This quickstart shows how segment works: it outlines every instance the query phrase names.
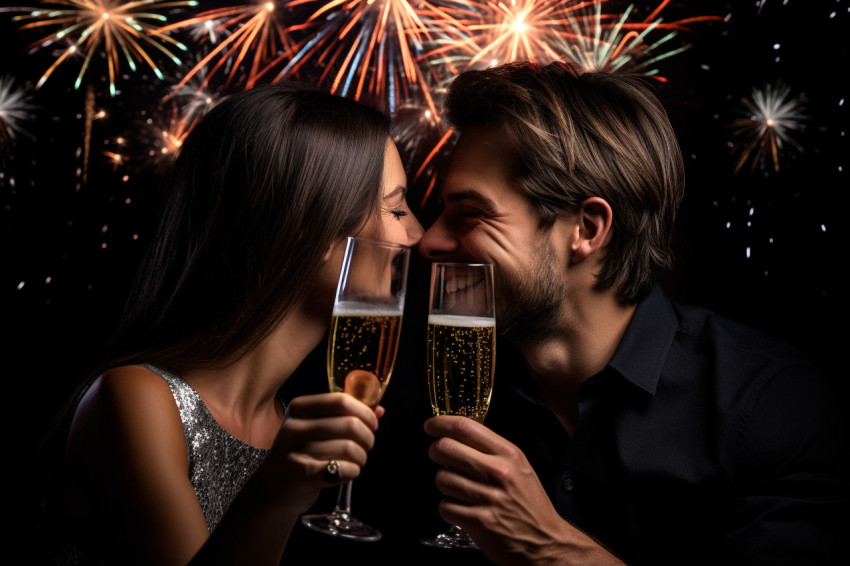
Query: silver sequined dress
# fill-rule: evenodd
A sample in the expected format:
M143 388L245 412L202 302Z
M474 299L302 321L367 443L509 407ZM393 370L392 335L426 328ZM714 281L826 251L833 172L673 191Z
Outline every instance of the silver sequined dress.
M219 522L232 501L266 456L268 450L252 446L237 439L219 426L196 390L179 376L148 364L142 365L160 376L168 383L177 404L185 435L189 464L189 477L200 502L208 527L212 531Z
M210 532L214 529L233 500L267 455L268 450L252 446L237 439L223 429L215 420L196 390L180 377L154 366L143 364L147 369L161 376L168 384L175 400L183 426L189 461L188 475L200 503ZM34 534L35 541L24 550L25 559L9 562L40 566L101 566L122 565L130 562L111 552L127 552L127 548L109 550L110 546L103 530L92 524L70 525L61 520L49 521Z

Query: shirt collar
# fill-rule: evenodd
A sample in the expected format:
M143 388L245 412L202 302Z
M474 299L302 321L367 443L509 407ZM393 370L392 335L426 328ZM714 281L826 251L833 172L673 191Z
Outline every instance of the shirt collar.
M677 330L678 318L669 299L659 284L655 284L647 297L639 302L623 337L608 365L621 374L624 378L645 391L654 395L671 345Z
M645 298L639 302L623 337L610 361L600 373L613 370L620 374L624 379L650 394L654 395L670 348L678 328L678 318L671 302L660 286L656 284ZM513 370L507 374L513 376L510 382L512 388L523 397L534 403L543 404L534 386L524 373ZM515 368L522 367L522 358L509 344L499 344L499 363Z

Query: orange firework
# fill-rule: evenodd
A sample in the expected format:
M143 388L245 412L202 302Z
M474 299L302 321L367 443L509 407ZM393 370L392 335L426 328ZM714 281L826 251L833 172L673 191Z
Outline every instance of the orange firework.
M217 60L207 73L202 88L221 70L229 68L224 86L229 86L239 70L249 62L244 87L249 89L266 73L278 63L287 58L294 44L288 28L281 22L280 12L274 1L255 1L247 6L237 6L213 9L176 23L161 27L157 33L162 34L178 29L202 27L206 32L209 43L216 45L194 67L187 72L174 88L179 89L185 86L191 78L207 67L212 61ZM216 38L225 32L227 36L219 43Z
M432 112L437 113L429 88L434 78L420 68L418 61L423 46L442 34L459 34L459 25L449 13L434 5L424 2L415 4L405 0L330 0L314 11L303 27L312 31L312 35L302 42L292 59L274 80L279 80L293 74L309 62L323 70L318 81L323 81L333 73L331 90L358 100L370 99L394 113L400 101L410 98L415 90ZM317 3L313 0L291 0L287 5L291 7Z
M713 16L702 16L666 22L659 16L670 0L661 1L645 19L632 21L634 4L621 13L605 13L602 8L607 0L514 0L510 2L469 0L463 3L469 9L457 18L469 34L469 40L462 42L448 42L428 53L426 57L433 60L441 56L456 63L464 62L464 69L522 60L544 64L556 60L570 60L584 70L593 70L641 72L648 75L657 73L651 64L684 51L688 46L674 46L663 52L658 51L663 46L667 46L679 31L690 31L688 25L694 22L721 19ZM660 38L654 38L660 32L665 32Z

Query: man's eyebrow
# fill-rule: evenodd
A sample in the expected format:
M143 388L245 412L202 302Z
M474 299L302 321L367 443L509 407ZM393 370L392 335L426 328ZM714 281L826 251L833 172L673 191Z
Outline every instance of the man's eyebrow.
M446 202L457 202L465 200L472 200L477 201L480 205L489 209L496 209L495 201L484 195L474 190L467 190L455 191L450 194L445 196L443 200Z

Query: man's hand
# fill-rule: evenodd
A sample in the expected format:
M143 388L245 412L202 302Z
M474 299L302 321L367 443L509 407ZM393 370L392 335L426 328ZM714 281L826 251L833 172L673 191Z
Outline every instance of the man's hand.
M484 554L495 563L504 565L525 564L623 564L595 541L559 516L551 503L536 474L520 449L483 425L464 417L443 415L429 419L425 424L425 432L437 438L428 450L431 460L444 467L436 475L435 484L445 497L440 503L439 510L443 519L464 529L475 541Z

